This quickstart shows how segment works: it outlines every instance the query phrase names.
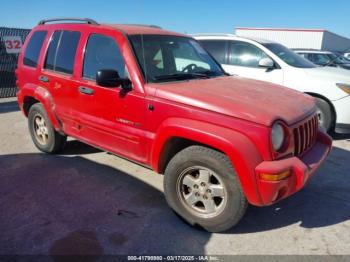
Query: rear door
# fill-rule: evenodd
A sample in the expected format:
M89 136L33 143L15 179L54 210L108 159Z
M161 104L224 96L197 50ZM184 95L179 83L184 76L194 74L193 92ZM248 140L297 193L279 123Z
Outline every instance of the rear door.
M39 77L39 81L44 85L48 86L53 97L54 111L62 122L65 132L70 135L75 135L79 131L78 114L79 116L78 97L78 93L75 87L77 81L74 76L74 67L77 50L81 36L80 31L56 30L52 34L46 54L42 71Z

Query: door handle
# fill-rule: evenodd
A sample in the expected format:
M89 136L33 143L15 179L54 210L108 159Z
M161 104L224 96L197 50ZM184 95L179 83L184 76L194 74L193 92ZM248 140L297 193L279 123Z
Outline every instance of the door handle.
M40 75L38 79L39 79L39 81L47 83L49 82L49 78L46 76Z
M89 95L93 95L94 91L93 89L87 87L81 86L79 86L79 92L85 94Z

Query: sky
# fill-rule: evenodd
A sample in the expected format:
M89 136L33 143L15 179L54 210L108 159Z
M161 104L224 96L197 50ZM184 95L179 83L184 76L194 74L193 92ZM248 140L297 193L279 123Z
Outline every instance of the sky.
M147 0L108 0L104 1L76 0L41 0L21 0L11 1L1 0L0 5L0 26L26 28L32 28L42 19L56 17L89 17L101 23L120 23L151 24L160 26L166 29L183 33L233 33L235 27L309 28L316 29L325 29L350 38L350 0L303 0L280 0L202 0Z

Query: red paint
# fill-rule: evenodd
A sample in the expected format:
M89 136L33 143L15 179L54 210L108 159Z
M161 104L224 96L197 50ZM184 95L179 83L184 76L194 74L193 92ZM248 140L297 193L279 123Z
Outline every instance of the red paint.
M158 172L162 172L161 160L165 153L164 147L174 138L182 138L212 147L223 152L228 156L236 170L245 194L249 202L255 205L267 205L273 203L280 189L285 187L285 192L280 192L282 199L303 187L305 181L300 182L301 177L311 175L330 151L331 139L320 131L316 142L307 153L301 157L288 157L294 150L294 140L290 139L285 152L278 154L272 152L270 139L271 125L277 120L285 123L291 135L292 128L315 114L315 103L310 97L291 90L268 83L234 77L225 77L158 84L145 84L132 50L125 34L153 34L182 35L159 29L141 26L109 25L57 24L36 26L27 39L37 30L44 30L48 32L40 55L37 68L31 68L23 65L23 54L28 44L27 40L19 57L18 70L18 101L23 111L24 98L33 97L43 104L56 130L63 132L68 135L147 166ZM123 95L121 88L105 88L81 77L84 52L88 37L93 33L100 33L114 38L118 44L127 66L133 86L133 90ZM81 37L78 47L73 75L66 75L42 69L50 38L55 30L63 30L81 31ZM287 180L279 182L258 181L259 172L275 172L286 168L294 170L293 175ZM82 85L94 90L93 97L80 94L77 88ZM38 81L39 74L50 78L50 83L44 84ZM148 110L151 104L155 110Z

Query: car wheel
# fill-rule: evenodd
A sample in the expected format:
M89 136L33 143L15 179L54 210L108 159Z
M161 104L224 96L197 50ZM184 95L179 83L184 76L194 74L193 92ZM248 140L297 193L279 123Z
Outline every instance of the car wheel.
M332 114L330 106L325 100L319 98L315 98L316 100L317 109L317 113L319 124L322 127L328 132L331 130L333 118L332 120Z
M28 116L28 125L31 136L34 143L37 148L42 151L48 153L53 153L57 152L63 148L65 144L67 137L57 132L53 127L42 104L40 103L36 103L30 108Z
M226 155L215 150L201 146L190 146L176 154L171 160L165 170L164 185L164 190L166 199L170 207L185 220L192 225L198 225L210 232L220 232L228 229L237 224L244 214L248 204L242 190L235 171Z

